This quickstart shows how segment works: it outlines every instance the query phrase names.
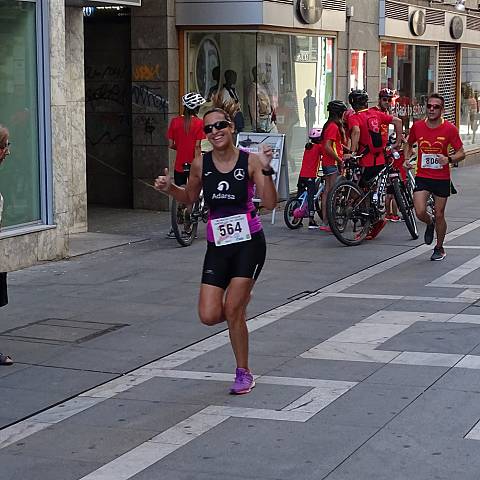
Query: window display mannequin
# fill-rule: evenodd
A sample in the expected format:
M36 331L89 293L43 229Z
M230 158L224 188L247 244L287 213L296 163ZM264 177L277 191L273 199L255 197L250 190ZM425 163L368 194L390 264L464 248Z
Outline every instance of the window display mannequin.
M215 95L218 91L220 87L219 88L220 74L220 68L221 67L217 66L212 69L212 77L215 82L215 84L209 89L206 101L211 101L213 95Z
M248 103L249 113L253 131L262 132L277 132L276 126L272 118L274 112L268 91L262 78L258 78L258 68L253 66L252 71L253 80L248 89Z
M243 131L245 124L244 118L243 114L241 110L241 106L237 92L235 86L237 79L237 73L232 70L226 70L224 74L225 82L221 91L220 92L221 99L223 104L234 103L237 107L236 112L233 119L237 133Z

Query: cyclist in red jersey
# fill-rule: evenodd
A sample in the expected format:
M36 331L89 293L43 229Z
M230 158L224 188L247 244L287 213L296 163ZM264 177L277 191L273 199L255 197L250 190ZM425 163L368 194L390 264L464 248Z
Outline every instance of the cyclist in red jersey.
M427 103L427 119L415 122L411 127L405 149L405 168L412 168L408 161L412 154L414 143L418 145L416 184L414 192L414 203L416 215L419 220L427 224L424 239L427 246L433 243L435 230L437 235L437 242L431 257L432 261L443 260L446 255L443 245L447 229L445 218L445 207L451 191L450 163L457 163L466 157L458 130L454 125L443 118L445 102L444 97L437 93L433 93L429 97ZM431 218L427 211L426 205L429 195L433 193L435 204L435 218ZM453 155L449 152L453 150Z
M181 186L186 184L189 174L185 170L186 164L191 165L195 156L201 153L201 140L206 137L203 131L203 121L197 117L200 108L206 101L201 95L195 92L189 92L182 97L182 103L184 107L183 115L175 117L171 120L167 133L170 148L176 151L176 157L174 167L174 183ZM172 227L166 238L176 238Z
M203 121L197 117L199 111L199 107L205 103L205 99L199 94L191 91L182 97L182 103L184 107L183 115L175 117L171 120L167 133L170 148L176 151L176 156L174 170L174 180L176 185L185 185L187 180L188 176L184 171L184 164L191 164L196 155L200 153L200 148L201 140L206 137L203 131Z
M357 152L364 155L359 162L362 169L362 174L361 183L364 185L378 174L384 166L385 162L383 151L386 145L387 138L382 137L381 132L384 124L388 128L389 123L394 125L397 140L394 148L400 148L403 134L402 129L402 124L399 118L378 110L368 108L368 93L363 90L353 90L349 95L349 102L357 114L349 116L349 127L352 133L351 142L351 149L353 153ZM374 239L386 224L386 220L382 219L372 226L367 239Z
M314 202L315 190L315 185L323 149L320 144L322 129L312 128L309 132L309 141L305 146L305 150L303 156L301 168L297 185L299 195L305 190L307 190L307 199L309 214L309 229L319 228L314 218L315 212Z
M342 101L338 100L334 100L328 103L327 108L329 115L327 122L323 125L321 140L323 149L322 166L323 174L325 178L325 188L323 193L322 206L323 225L319 229L323 231L331 232L327 219L327 200L328 194L334 185L338 174L342 170L343 152L343 146L346 142L346 138L343 123L343 118L348 106Z
M371 108L385 113L392 114L392 109L393 99L396 93L394 89L384 88L379 91L378 102L377 106ZM388 185L386 197L386 212L385 219L394 222L400 221L400 217L398 215L398 209L396 204L392 185ZM391 143L392 144L396 142L389 142L389 132L388 125L381 124L381 133L385 144ZM405 175L405 171L403 167L403 159L394 161L394 167L399 169L403 177Z

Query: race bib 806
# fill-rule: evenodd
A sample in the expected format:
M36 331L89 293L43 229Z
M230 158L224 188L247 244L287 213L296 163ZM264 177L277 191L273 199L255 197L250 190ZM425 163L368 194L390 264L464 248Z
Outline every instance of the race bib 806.
M436 154L428 154L422 153L422 157L421 166L422 168L435 169L442 169L443 167L444 166L439 163L438 155Z

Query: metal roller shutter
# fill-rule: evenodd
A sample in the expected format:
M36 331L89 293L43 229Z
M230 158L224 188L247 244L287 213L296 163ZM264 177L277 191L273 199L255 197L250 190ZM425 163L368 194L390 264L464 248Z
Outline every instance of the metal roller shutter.
M440 42L439 47L438 81L438 92L445 97L445 113L444 117L452 123L456 123L457 77L457 48L456 44Z

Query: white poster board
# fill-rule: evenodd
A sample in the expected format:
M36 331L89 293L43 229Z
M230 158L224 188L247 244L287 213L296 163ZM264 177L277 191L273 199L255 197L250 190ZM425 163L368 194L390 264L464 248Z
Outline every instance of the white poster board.
M276 133L260 133L242 132L237 135L237 147L242 150L252 153L258 153L262 144L271 146L273 153L271 165L275 173L272 178L279 194L279 200L286 200L289 196L288 166L284 152L285 135ZM275 220L275 208L272 212L272 225ZM260 203L260 199L254 197L254 202Z

